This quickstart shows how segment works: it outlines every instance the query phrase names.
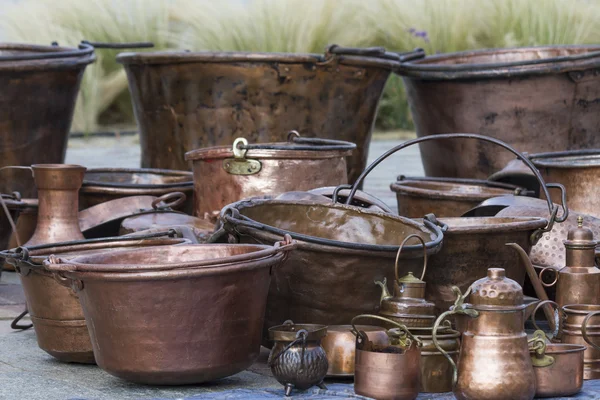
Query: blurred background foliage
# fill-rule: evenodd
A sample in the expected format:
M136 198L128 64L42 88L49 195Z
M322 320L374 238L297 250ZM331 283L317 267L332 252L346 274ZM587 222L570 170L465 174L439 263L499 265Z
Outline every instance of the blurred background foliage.
M81 40L115 42L153 41L157 50L168 49L211 50L216 51L322 52L328 44L335 43L346 46L383 46L392 51L407 51L420 46L429 54L475 49L553 44L600 44L600 0L244 0L20 0L3 4L0 13L0 41L47 44L56 40L62 45L77 45ZM104 126L132 126L134 122L125 73L115 59L116 51L97 50L97 63L87 67L73 123L73 131L101 131ZM392 75L383 95L376 124L379 129L412 129L412 123L401 79Z

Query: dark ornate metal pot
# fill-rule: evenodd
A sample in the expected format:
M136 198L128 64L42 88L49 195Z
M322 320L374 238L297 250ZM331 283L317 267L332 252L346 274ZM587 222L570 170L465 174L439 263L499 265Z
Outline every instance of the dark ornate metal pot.
M597 133L600 122L600 77L597 72L600 65L600 46L547 46L526 48L493 49L436 55L398 65L396 72L403 76L418 137L454 132L476 132L499 139L524 152L532 153L600 147L600 137ZM469 177L484 178L503 167L510 159L509 155L499 153L487 144L473 141L461 142L440 141L420 144L426 175L440 177ZM462 155L454 157L439 156L444 154Z
M423 50L401 55L388 52L381 48L349 49L333 45L329 47L324 55L303 54L221 52L185 52L121 53L117 59L125 66L133 99L135 115L141 130L142 166L185 170L189 166L184 160L185 151L214 146L230 146L236 137L242 136L254 143L276 142L283 131L298 130L303 136L342 140L357 143L359 147L348 162L348 177L352 182L365 166L373 124L379 99L391 70L401 62L423 56Z

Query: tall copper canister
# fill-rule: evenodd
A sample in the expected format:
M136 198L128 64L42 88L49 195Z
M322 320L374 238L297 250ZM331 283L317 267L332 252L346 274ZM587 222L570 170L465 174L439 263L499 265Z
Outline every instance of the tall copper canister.
M86 66L95 60L93 47L83 44L78 49L58 46L43 46L8 43L0 43L0 112L0 166L21 165L28 166L35 163L60 163L64 161L69 131L81 80ZM2 170L0 174L0 193L19 191L24 198L35 197L34 188L30 186L30 180L19 180L20 172L13 170Z
M563 327L560 332L560 339L562 343L582 345L588 346L584 353L584 380L600 379L600 338L600 305L588 304L563 305L562 310L565 316ZM586 334L584 338L584 331Z
M524 329L524 313L527 306L523 301L523 294L521 286L513 280L506 278L504 268L489 268L487 277L475 281L464 296L460 294L460 290L455 287L457 299L452 309L440 315L433 330L433 341L439 351L444 354L454 369L454 395L459 400L503 400L507 399L520 400L532 400L535 394L535 376L528 346L528 339ZM453 359L440 345L437 333L441 323L448 315L464 315L468 316L466 329L462 335L459 357L456 364ZM462 303L470 291L470 304Z
M391 71L401 62L423 56L423 50L402 54L388 52L381 48L351 49L333 45L327 48L325 54L299 54L232 52L182 52L122 53L116 59L125 66L133 99L134 110L139 127L142 152L142 167L163 168L184 170L190 168L184 159L184 153L195 149L216 146L230 146L234 139L241 136L253 143L265 143L277 141L283 131L298 130L303 136L342 140L357 143L358 148L348 162L348 176L350 181L355 180L366 164L372 128L380 96Z
M597 71L600 66L600 45L579 46L569 45L520 48L490 49L435 55L401 64L395 71L403 77L415 126L419 137L453 132L476 132L502 140L523 152L534 153L600 147L600 137L597 133L600 122L600 76ZM512 157L500 153L487 144L473 141L463 142L438 141L420 144L426 176L445 177L473 177L483 179L503 167ZM443 154L458 155L451 157L440 156Z

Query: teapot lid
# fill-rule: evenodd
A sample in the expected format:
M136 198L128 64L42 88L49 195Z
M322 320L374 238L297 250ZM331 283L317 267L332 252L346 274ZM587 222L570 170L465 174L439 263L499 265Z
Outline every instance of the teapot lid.
M515 281L506 277L505 269L501 268L488 268L487 277L478 280L473 283L470 296L470 303L474 306L482 305L485 306L522 306L524 302L523 297L523 291L521 286Z
M598 245L598 241L594 240L594 236L592 230L587 227L583 227L583 217L578 215L577 222L577 227L569 230L568 233L567 239L564 243L565 247L569 248L578 247L583 247L585 248L590 247L594 248Z
M413 272L409 271L406 275L402 277L397 279L397 283L400 285L401 284L423 284L424 286L425 282L424 281L414 276Z

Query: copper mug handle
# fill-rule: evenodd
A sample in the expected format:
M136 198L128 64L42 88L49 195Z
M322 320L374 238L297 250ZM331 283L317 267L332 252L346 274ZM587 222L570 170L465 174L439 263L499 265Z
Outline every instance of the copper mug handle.
M595 311L588 314L583 321L581 329L583 338L584 338L585 342L597 350L600 350L600 345L596 344L597 343L592 342L588 335L587 328L590 319L596 315L600 315L600 311Z

